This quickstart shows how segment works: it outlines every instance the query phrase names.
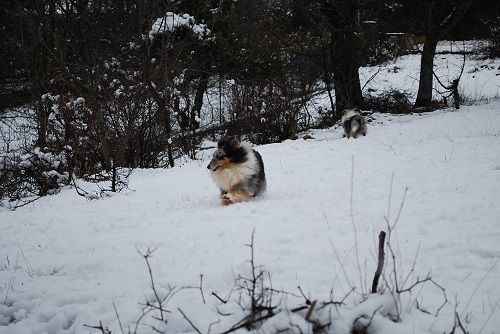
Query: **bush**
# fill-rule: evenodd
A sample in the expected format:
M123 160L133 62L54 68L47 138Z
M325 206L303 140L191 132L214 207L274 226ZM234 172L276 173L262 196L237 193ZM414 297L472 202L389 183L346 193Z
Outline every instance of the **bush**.
M382 113L405 114L411 114L414 110L412 105L409 100L407 93L402 92L394 90L392 90L377 96L370 95L365 97L364 108L378 112Z
M496 24L493 25L490 30L491 35L490 42L488 49L488 56L491 58L496 58L500 57L500 18L498 18Z
M23 153L17 152L10 152L0 156L0 201L3 201L2 205L11 208L15 208L28 203L41 196L50 195L58 192L61 187L69 182L69 177L65 167L66 162L65 152L51 152L39 147L35 147L30 150Z
M232 135L247 137L256 143L263 144L277 142L293 138L298 132L310 127L310 120L303 106L309 94L303 95L300 83L292 79L283 77L271 82L266 80L251 82L238 82L233 84L230 92L229 121L227 132Z

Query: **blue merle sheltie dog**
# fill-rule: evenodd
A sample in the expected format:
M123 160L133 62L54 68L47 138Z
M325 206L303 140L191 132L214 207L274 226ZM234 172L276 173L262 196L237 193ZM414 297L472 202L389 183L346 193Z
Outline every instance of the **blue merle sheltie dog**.
M266 181L263 161L261 156L257 151L253 150L250 143L246 142L239 143L234 137L223 136L220 140L217 148L210 163L207 167L211 171L211 175L215 183L220 187L221 199L223 205L227 205L244 201L261 194L266 190Z
M352 109L348 109L344 111L342 118L341 123L344 129L344 136L348 138L352 137L357 138L361 135L366 136L367 130L366 122L364 118L359 111Z

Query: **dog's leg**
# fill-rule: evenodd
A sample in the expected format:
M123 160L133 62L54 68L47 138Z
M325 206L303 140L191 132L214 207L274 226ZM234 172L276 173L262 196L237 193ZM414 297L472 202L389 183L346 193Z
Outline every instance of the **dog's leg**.
M223 194L221 198L221 203L222 205L227 206L234 203L231 198L230 195L226 194Z
M247 191L237 188L230 191L222 196L222 204L227 206L228 205L241 202L249 199L251 197L250 196Z

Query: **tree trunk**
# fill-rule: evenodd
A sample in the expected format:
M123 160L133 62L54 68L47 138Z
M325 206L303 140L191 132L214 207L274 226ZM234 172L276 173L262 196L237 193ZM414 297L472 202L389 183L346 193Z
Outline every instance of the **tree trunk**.
M357 107L361 107L363 101L359 76L359 62L357 44L355 35L353 31L336 31L331 34L331 51L333 67L333 76L336 101L336 111L335 116L340 119L343 110Z
M169 142L167 142L167 154L170 167L173 168L175 164L175 163L172 152L172 144Z
M331 77L330 72L328 68L328 63L327 59L328 53L328 49L325 45L322 34L320 34L321 50L322 63L323 63L324 78L323 80L325 84L327 91L330 103L330 106L333 114L335 111L335 104L332 95L331 90L332 92L331 85Z
M208 86L209 72L208 73L209 68L205 68L201 74L199 78L192 110L191 111L191 125L193 130L199 128L199 122L197 121L201 116L201 111L203 104L203 97L206 91Z
M421 58L420 78L418 92L415 107L422 107L426 108L430 106L432 99L433 77L433 61L437 44L439 40L443 39L460 21L466 13L474 0L464 0L456 4L448 13L441 10L436 6L437 0L427 0L427 12L426 33L424 45Z
M415 107L429 107L432 100L433 78L433 62L435 54L437 44L437 40L430 40L426 39L422 52L421 59L420 73L418 93L416 98Z
M116 189L117 179L117 170L116 166L115 161L114 159L111 160L112 168L112 175L111 186L111 190L112 192L116 192L117 188Z
M41 148L42 150L44 149L46 145L47 129L47 125L49 113L48 107L44 105L40 98L38 103L37 124L38 122L37 135L37 146Z
M358 1L354 0L347 0L342 2L330 1L324 1L322 4L322 11L327 18L329 26L330 37L329 48L332 66L336 103L334 118L340 119L343 110L356 107L361 107L363 101L359 76L359 46L357 34L358 26L357 20L359 15Z

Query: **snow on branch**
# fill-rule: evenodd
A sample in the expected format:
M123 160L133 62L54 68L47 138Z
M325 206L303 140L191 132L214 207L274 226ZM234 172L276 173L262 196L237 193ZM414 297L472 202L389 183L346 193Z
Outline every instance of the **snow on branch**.
M178 14L171 12L167 12L165 16L157 19L153 24L151 29L149 33L149 38L153 39L156 35L174 31L179 28L186 28L192 30L195 35L200 39L204 39L210 34L210 30L207 28L206 24L197 23L194 17L188 14Z

